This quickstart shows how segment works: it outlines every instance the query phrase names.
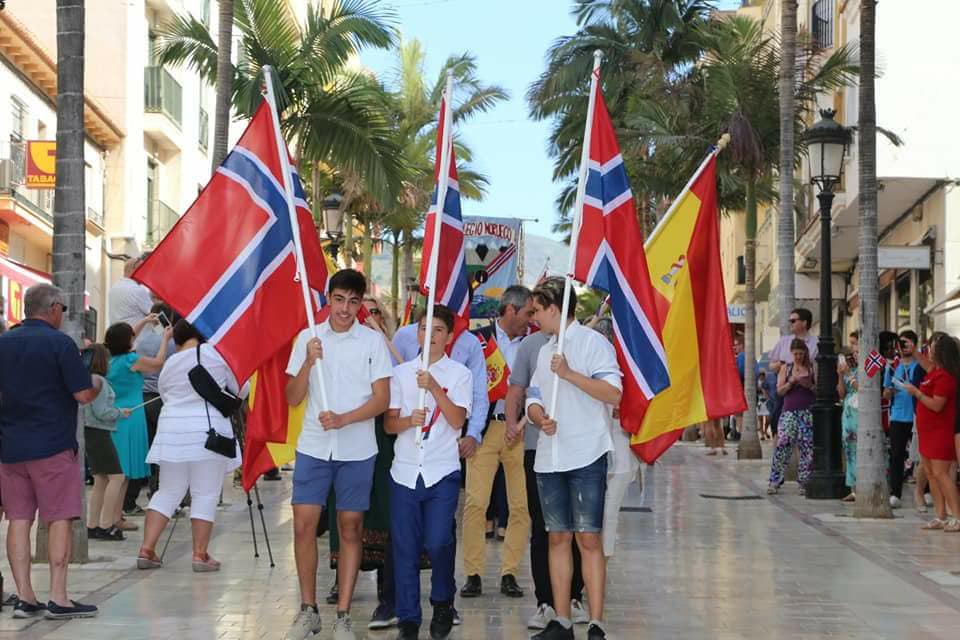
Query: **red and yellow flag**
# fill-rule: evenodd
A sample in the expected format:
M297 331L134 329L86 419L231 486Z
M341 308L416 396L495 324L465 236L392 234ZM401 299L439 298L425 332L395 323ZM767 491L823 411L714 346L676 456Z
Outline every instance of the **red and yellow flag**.
M655 460L679 438L685 427L712 419L738 414L746 410L746 402L734 359L720 259L715 155L711 155L699 176L681 196L677 205L660 224L645 244L649 273L656 291L671 386L656 396L648 407L639 431L631 437L631 446L640 458L649 463Z
M487 369L488 397L491 403L505 398L507 393L510 369L494 337L485 338L480 334L476 335L482 344Z

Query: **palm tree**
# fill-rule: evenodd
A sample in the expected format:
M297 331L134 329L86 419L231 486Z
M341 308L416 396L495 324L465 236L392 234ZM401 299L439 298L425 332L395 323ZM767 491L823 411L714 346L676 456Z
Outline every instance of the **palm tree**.
M237 66L232 73L232 105L241 115L250 117L261 102L262 66L270 65L274 70L273 79L285 137L296 141L298 162L322 163L357 173L380 202L392 201L404 173L378 82L364 73L347 70L347 62L365 47L388 48L394 44L393 13L365 0L342 0L330 3L310 4L303 24L299 24L286 5L275 0L234 0L234 26L240 35ZM159 31L158 52L161 64L184 65L198 72L209 83L215 82L218 49L207 27L193 15L176 16Z
M876 0L862 0L860 8L860 32L861 80L859 88L858 145L859 177L859 261L860 277L859 290L861 309L861 353L869 353L877 348L879 299L878 292L878 219L877 206L875 68ZM880 390L877 378L869 378L861 366L858 375L860 402L857 442L857 476L855 516L892 518L886 474L885 440L880 421Z
M793 90L796 76L797 0L781 0L781 45L782 53L780 65L780 152L779 175L779 203L776 246L778 265L778 307L780 311L781 335L789 333L789 311L795 307L794 210L793 179L794 175L795 137L794 121L795 105Z
M211 172L215 172L227 155L227 149L229 129L230 107L232 92L233 68L231 60L233 19L234 15L233 0L219 0L218 35L216 78L216 99L214 119L214 137Z

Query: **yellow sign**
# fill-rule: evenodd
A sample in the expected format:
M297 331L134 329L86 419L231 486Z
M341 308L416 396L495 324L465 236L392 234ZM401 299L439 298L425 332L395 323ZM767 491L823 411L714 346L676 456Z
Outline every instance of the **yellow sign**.
M27 188L46 189L56 188L56 141L27 141L26 184Z

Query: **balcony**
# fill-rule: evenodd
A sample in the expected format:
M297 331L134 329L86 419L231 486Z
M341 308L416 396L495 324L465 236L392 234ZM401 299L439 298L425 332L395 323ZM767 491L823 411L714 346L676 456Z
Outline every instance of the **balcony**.
M154 138L161 148L168 151L174 151L180 148L182 113L182 87L165 68L153 66L144 68L145 79L144 126L145 134Z
M834 33L834 0L818 0L812 4L811 29L811 33L814 41L818 49L828 49L833 47Z
M162 201L156 200L148 204L148 213L146 243L147 246L152 247L156 246L177 222L179 217L174 209Z

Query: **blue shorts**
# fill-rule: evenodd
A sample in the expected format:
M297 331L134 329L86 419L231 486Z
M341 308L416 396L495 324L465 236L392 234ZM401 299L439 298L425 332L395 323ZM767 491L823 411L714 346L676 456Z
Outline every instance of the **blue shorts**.
M562 472L536 474L540 500L546 529L549 532L565 532L598 533L602 531L607 477L607 455L605 454L585 467Z
M366 512L369 508L371 491L373 482L376 454L365 460L353 461L321 460L297 451L293 479L292 504L316 505L321 506L326 505L331 487L335 490L337 511L356 512Z

